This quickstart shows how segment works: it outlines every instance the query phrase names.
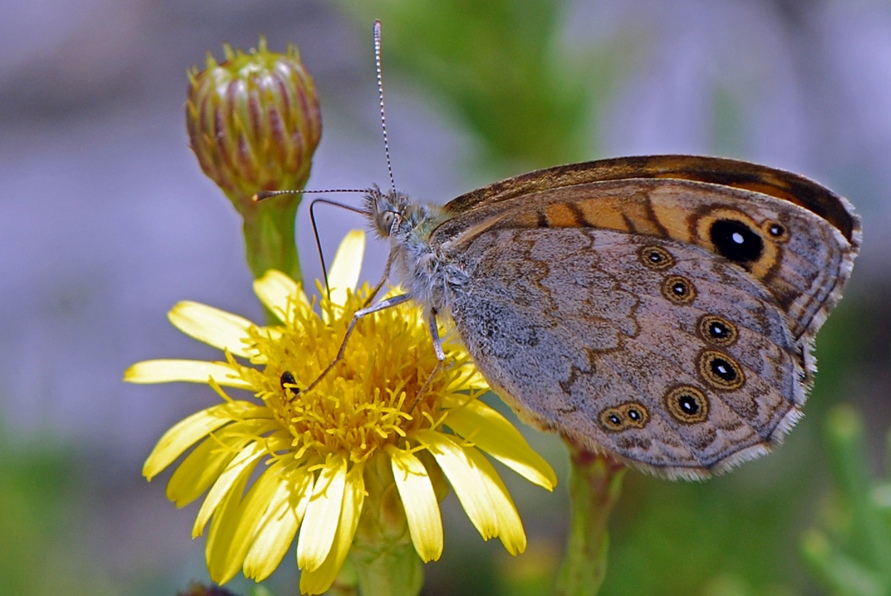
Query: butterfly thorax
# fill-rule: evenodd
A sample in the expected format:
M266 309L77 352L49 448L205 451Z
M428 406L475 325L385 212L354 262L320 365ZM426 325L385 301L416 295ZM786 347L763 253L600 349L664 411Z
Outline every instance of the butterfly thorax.
M460 283L463 276L459 267L449 262L430 242L430 234L443 221L442 207L415 202L408 195L395 191L384 193L374 186L366 197L366 207L374 229L382 238L389 238L391 245L391 260L398 280L413 300L428 309L432 309L442 314L448 314L449 289Z

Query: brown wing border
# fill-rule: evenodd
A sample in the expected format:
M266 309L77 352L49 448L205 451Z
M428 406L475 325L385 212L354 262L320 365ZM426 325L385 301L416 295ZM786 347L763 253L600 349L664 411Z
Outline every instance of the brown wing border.
M679 179L709 183L756 192L791 202L816 214L836 227L855 248L859 246L861 233L860 222L849 201L820 184L803 176L791 172L749 162L724 158L687 155L652 155L614 158L553 167L534 171L500 181L457 197L444 206L445 214L453 216L464 214L483 204L488 205L550 189L600 181L630 179Z

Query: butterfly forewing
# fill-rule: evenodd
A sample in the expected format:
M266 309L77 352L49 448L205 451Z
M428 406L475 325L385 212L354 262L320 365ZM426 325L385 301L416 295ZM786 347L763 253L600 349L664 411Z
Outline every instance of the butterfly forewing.
M859 221L848 201L820 184L794 173L744 161L695 155L655 155L616 158L559 166L531 172L500 181L458 197L447 204L445 208L450 213L456 215L464 214L480 204L488 205L521 196L527 196L542 191L599 181L641 179L676 179L702 182L757 192L796 204L812 212L838 229L849 242L859 245L860 227Z
M530 193L477 201L472 208L445 221L431 236L431 243L449 252L460 253L476 235L486 230L522 228L561 228L584 227L622 231L630 234L672 239L699 246L745 270L768 288L779 306L794 320L794 336L813 336L838 298L850 274L858 245L851 242L831 223L799 205L760 193L707 183L673 178L652 178L583 182L539 190ZM859 243L859 227L854 235Z

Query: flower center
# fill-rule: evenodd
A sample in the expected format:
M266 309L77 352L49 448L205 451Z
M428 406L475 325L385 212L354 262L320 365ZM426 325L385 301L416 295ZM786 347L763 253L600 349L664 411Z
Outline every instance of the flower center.
M258 395L271 409L279 422L293 437L292 445L302 454L314 449L321 455L333 452L348 453L354 462L365 461L386 444L400 445L413 429L439 427L445 416L441 403L454 374L448 367L430 378L438 362L420 308L408 305L383 310L360 319L347 343L343 358L310 389L306 390L335 358L340 349L353 313L364 304L367 286L356 295L351 294L343 307L333 305L323 298L318 305L323 317L312 309L294 309L293 318L280 327L257 329L253 336L255 346L265 365Z

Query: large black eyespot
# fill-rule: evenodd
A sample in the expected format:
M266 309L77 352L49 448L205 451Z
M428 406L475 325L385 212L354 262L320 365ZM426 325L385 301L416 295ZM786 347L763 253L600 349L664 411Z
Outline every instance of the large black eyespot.
M735 325L725 318L716 315L706 314L699 319L698 328L699 335L707 342L719 346L729 346L736 342L738 335L738 331Z
M712 224L709 233L712 242L719 254L737 263L746 263L757 261L763 253L764 245L761 236L744 223L738 220L730 219L719 219Z
M686 304L692 302L696 296L696 290L692 282L681 276L669 276L663 282L661 289L663 296L672 302L679 304Z
M649 245L641 248L638 252L638 258L643 265L654 270L661 270L669 268L675 264L675 259L669 252L660 246L653 245Z
M294 397L300 394L300 390L297 386L296 380L293 374L289 371L286 371L281 374L280 381L281 388L285 391L289 391Z
M746 383L743 371L733 358L721 352L710 350L705 350L699 355L699 372L703 379L710 385L718 389L730 391L738 389Z
M669 390L664 397L665 407L674 419L685 424L691 424L703 422L708 419L709 403L703 391L691 385L680 385Z

